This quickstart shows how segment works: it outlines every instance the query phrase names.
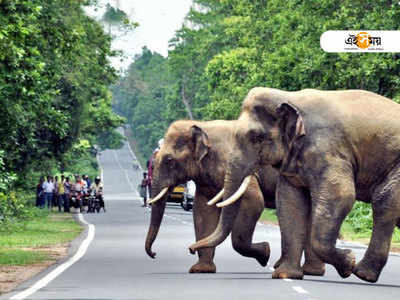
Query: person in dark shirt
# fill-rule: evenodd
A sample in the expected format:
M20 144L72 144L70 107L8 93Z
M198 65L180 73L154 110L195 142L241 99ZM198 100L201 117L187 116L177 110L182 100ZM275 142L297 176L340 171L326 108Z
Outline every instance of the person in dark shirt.
M40 177L39 182L36 187L36 207L40 207L44 206L44 189L43 191L44 176Z
M147 205L147 189L149 185L149 180L145 171L143 174L143 178L140 185L140 195L143 199L143 203L142 207L146 207Z

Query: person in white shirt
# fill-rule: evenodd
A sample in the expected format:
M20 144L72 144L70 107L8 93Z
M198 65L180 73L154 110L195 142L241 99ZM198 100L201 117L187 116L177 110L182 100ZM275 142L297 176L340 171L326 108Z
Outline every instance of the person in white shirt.
M52 183L52 178L51 176L47 176L47 181L44 182L43 185L45 203L47 203L48 210L52 208L52 204L53 194L55 190L55 187L53 181Z

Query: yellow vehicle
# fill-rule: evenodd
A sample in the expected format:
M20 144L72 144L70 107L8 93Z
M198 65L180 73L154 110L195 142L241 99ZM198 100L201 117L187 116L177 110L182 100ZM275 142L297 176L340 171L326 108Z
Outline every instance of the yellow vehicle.
M186 185L182 183L182 185L175 186L173 190L169 195L167 199L167 202L179 203L184 210L188 211L193 208L193 201L194 195L192 196L189 192L188 194L188 189Z
M181 203L182 202L184 198L185 187L184 185L180 185L175 187L174 187L173 191L170 194L167 200L167 202Z

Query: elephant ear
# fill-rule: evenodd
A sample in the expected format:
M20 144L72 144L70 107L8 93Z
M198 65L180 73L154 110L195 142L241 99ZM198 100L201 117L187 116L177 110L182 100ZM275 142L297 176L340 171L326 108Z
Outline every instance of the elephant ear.
M196 161L201 162L201 161L208 153L210 146L210 145L207 133L201 129L201 128L195 125L194 124L191 128L192 138L193 148L195 159Z
M282 103L277 109L277 113L279 120L280 127L283 133L283 139L286 146L291 145L291 143L299 137L306 135L303 119L299 111L293 104L289 103Z

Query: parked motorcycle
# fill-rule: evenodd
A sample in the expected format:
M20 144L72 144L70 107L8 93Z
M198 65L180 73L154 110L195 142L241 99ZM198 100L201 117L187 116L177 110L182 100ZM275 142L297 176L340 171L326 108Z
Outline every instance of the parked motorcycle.
M70 202L70 206L74 207L76 211L79 207L79 212L82 212L82 193L77 191L72 191L71 193Z
M99 213L100 211L101 205L100 201L100 197L96 195L96 191L94 190L92 191L91 192L88 201L88 213L95 213L95 212Z

